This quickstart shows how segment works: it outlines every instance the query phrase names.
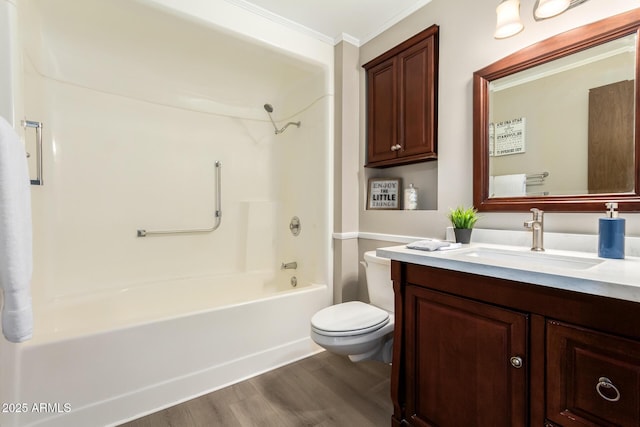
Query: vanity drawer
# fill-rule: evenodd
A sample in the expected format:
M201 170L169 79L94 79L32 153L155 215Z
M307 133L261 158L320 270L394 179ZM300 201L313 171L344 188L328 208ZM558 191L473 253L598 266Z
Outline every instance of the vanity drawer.
M548 320L546 332L546 354L547 358L546 373L546 415L548 419L564 427L581 426L640 426L640 342L634 341L555 321Z

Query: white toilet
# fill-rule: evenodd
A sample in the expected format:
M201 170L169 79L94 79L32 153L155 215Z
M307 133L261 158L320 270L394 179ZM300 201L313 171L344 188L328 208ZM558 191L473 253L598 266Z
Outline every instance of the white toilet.
M334 353L348 356L354 362L366 360L377 360L387 363L391 363L394 322L394 295L390 273L390 260L376 256L375 251L365 252L362 264L365 266L367 286L371 303L355 301L338 304L322 309L311 318L311 337L315 343Z

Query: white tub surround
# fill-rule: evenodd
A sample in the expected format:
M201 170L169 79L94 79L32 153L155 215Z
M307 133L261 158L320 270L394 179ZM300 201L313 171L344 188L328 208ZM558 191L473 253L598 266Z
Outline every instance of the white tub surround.
M0 112L42 123L43 186L31 186L33 225L33 340L15 346L0 340L0 401L51 404L50 410L0 413L2 427L110 425L151 412L314 353L318 348L309 340L309 317L332 302L331 276L333 88L333 48L225 2L156 0L0 0L0 32L0 65ZM273 104L276 125L298 120L303 124L276 136L263 105ZM137 236L137 230L180 230L205 229L219 223L213 232ZM35 133L18 128L28 150L33 153ZM303 229L296 237L288 227L294 216L299 218ZM280 271L281 264L296 262L297 269ZM32 180L36 170L33 155L28 161ZM223 209L223 221L214 221Z

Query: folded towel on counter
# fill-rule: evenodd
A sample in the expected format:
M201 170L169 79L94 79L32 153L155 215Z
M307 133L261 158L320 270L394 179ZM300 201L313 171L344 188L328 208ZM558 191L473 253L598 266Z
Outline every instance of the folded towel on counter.
M428 251L435 251L439 250L441 251L455 249L462 247L460 243L445 242L433 239L427 239L410 243L406 245L407 248L412 249Z
M32 338L33 322L30 288L32 269L32 239L30 186L25 148L12 127L4 118L0 117L0 288L3 292L2 323L2 330L6 339L12 342L21 342Z

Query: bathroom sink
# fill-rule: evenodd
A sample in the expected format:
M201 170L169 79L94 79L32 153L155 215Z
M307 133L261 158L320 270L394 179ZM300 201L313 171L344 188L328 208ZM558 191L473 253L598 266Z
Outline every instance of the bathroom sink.
M465 252L463 256L475 258L479 260L487 260L501 262L508 264L516 263L520 265L527 265L531 267L552 267L577 270L585 270L600 264L604 260L566 255L552 254L541 252L526 251L521 249L503 249L484 247L477 247Z

